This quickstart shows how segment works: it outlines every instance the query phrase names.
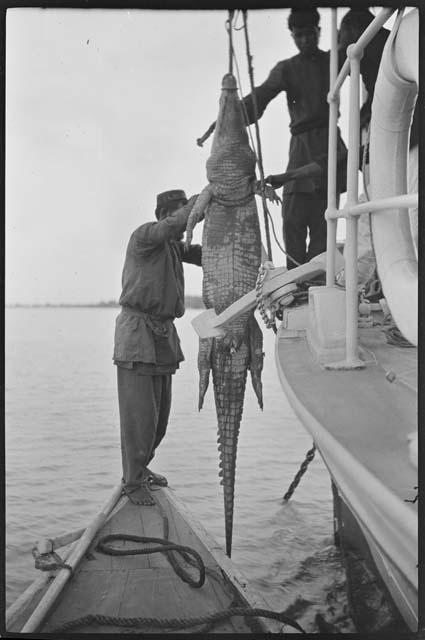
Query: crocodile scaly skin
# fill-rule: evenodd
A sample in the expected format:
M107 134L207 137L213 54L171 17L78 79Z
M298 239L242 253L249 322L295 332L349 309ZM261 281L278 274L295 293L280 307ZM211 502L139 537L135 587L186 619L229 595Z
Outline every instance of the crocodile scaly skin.
M219 112L210 157L207 162L207 176L210 184L201 194L205 203L202 248L203 288L203 300L206 308L213 308L217 314L255 287L261 259L261 240L257 209L254 194L256 158L249 145L234 76L227 74L223 79ZM199 404L201 409L209 380L210 369L212 374L218 425L218 447L220 455L220 473L224 494L226 552L230 557L232 542L235 475L238 437L242 415L247 372L250 368L252 383L261 408L262 392L261 373L263 365L262 334L252 311L244 314L226 326L226 336L221 339L201 339L198 360L198 366L200 375ZM191 223L191 231L201 215L198 207Z

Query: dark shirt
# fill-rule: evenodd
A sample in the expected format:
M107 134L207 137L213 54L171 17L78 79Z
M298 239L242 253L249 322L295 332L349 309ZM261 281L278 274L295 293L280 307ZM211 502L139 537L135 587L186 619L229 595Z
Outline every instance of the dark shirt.
M187 254L180 239L185 229L189 212L189 208L183 207L161 221L146 223L134 231L128 244L122 277L122 291L119 301L123 308L116 321L114 357L114 363L130 367L130 363L143 363L147 373L173 373L184 358L173 320L184 314L184 278L182 262L201 265L201 247L197 245L191 246Z
M287 105L290 118L291 137L287 170L294 169L313 162L323 163L323 158L327 159L328 149L328 126L329 106L327 100L329 89L329 53L318 49L316 53L310 56L300 54L278 63L271 71L266 81L255 89L258 117L261 117L270 101L282 91L286 92ZM327 191L327 178L325 174L319 177L297 179L285 184L284 193L301 192ZM251 93L243 99L250 124L255 118L253 101ZM338 130L338 158L346 159L346 149ZM340 173L338 183L338 192L345 190L343 173Z

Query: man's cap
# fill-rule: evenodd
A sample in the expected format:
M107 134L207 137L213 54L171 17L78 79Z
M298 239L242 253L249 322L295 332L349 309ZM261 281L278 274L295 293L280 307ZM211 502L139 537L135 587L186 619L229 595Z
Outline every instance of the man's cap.
M178 189L171 190L165 191L157 195L157 207L162 208L167 207L168 204L174 201L181 200L187 200L184 190Z
M288 20L288 26L291 31L295 28L318 27L320 20L320 15L317 9L301 9L293 8L290 13Z

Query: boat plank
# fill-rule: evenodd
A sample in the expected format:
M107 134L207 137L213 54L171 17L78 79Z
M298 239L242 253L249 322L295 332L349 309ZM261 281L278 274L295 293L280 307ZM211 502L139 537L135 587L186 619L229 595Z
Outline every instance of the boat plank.
M228 586L238 596L242 606L248 606L252 608L257 608L270 609L271 607L258 591L252 589L250 585L246 582L245 576L241 574L235 564L228 558L223 549L214 538L193 515L182 500L178 496L174 491L169 488L164 490L166 498L174 512L187 523L191 532L208 550L209 554L212 559L212 568L218 567L218 574L226 577ZM280 622L270 619L261 619L262 633L281 633L282 625Z
M155 617L160 619L185 618L189 619L207 615L213 612L223 609L222 602L208 578L202 588L194 589L184 582L170 569L153 569L141 571L129 571L129 578L125 590L119 614L124 617L134 616L145 617ZM220 624L219 628L224 631L234 631L234 626L230 620ZM247 625L240 628L247 632Z
M144 530L144 524L140 514L141 508L128 501L124 505L105 525L96 537L96 545L100 538L106 535L113 534L124 533L128 535L142 536L147 535ZM111 556L94 550L95 560L86 562L81 566L81 570L95 571L108 569L113 570L121 570L133 568L146 568L150 566L150 556L146 555L120 556ZM140 543L128 541L111 542L111 546L121 549L130 549L144 546ZM144 507L145 510L151 507Z
M142 520L144 533L144 536L164 539L164 522L163 515L157 504L153 506L140 508L140 516ZM160 552L147 555L149 559L149 565L154 568L169 567L169 563L165 554ZM148 543L146 547L159 547L158 543ZM154 492L154 497L156 501L160 490ZM175 541L170 537L169 535L170 540Z
M48 633L57 627L68 621L80 618L89 614L95 614L115 616L119 615L119 610L123 592L128 578L128 571L119 571L115 569L94 572L84 571L77 572L66 586L56 607L41 631Z

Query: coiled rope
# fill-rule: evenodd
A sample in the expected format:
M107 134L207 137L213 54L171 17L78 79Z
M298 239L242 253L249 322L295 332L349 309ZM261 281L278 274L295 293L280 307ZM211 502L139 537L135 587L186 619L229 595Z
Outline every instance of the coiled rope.
M89 614L78 619L67 622L53 630L51 633L68 632L80 626L89 626L94 624L123 627L155 627L161 629L171 629L176 630L196 626L203 624L214 624L232 617L238 616L247 617L261 617L276 620L284 624L293 627L302 633L306 633L299 624L280 612L272 612L261 608L233 607L226 610L216 612L202 616L191 618L173 618L131 617L127 618L94 614Z
M97 550L109 555L122 556L161 553L165 553L176 574L185 582L194 588L199 588L205 583L205 566L201 557L198 552L189 547L172 543L165 539L153 537L138 536L118 533L119 534L110 534L101 538L97 546ZM171 553L172 550L182 556L187 561L191 556L199 571L199 576L198 580L194 580L186 570L181 567ZM155 543L160 546L146 548L124 549L117 549L106 544L114 540L121 540L145 543Z
M204 563L201 557L197 551L189 547L170 542L169 537L169 520L162 506L156 500L156 506L161 515L163 524L163 538L139 536L124 534L110 534L103 537L98 541L97 548L99 551L109 555L115 555L119 556L132 555L148 554L161 552L165 554L176 574L185 582L194 588L199 588L204 584L206 571ZM159 545L155 547L128 549L118 549L105 544L114 540L125 540L144 543L155 543ZM199 576L198 580L193 580L192 576L178 563L173 552L176 552L188 563L196 567L199 571Z

